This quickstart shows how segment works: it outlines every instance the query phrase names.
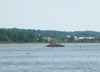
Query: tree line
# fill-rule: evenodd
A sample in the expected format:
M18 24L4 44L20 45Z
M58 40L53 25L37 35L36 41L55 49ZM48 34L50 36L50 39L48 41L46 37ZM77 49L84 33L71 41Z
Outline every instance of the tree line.
M72 36L71 39L68 40L68 42L100 42L100 32L90 31L82 31L68 32L62 31L48 30L41 30L27 29L19 29L15 28L11 29L0 28L0 43L10 42L14 42L18 43L23 42L47 42L42 38L45 37L51 37L55 38L56 41L60 42L64 42L65 40L65 36L68 35ZM93 40L85 40L75 41L73 40L73 36L86 36L87 37L92 36L96 38Z

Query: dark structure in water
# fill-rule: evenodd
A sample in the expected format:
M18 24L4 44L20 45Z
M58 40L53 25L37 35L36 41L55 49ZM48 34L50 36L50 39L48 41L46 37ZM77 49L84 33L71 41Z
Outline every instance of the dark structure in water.
M48 43L50 44L46 46L49 47L63 47L65 46L57 43L56 43L54 39L53 39Z

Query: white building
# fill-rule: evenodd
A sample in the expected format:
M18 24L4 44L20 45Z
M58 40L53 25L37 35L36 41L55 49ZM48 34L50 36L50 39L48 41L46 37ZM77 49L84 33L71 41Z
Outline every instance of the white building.
M43 37L43 39L49 42L50 41L54 38L50 37Z
M95 39L95 37L79 37L79 40L85 39L92 40L90 39Z
M65 36L65 40L63 41L68 41L69 37L70 38L72 37L68 35L69 36Z
M74 40L79 40L79 37L75 36L74 35Z

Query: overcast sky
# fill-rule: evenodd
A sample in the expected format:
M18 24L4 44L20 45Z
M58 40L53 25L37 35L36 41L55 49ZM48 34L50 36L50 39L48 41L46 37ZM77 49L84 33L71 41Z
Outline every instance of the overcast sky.
M96 31L100 31L100 0L0 0L0 28L17 28L34 29L51 30L69 31L80 31L89 30Z

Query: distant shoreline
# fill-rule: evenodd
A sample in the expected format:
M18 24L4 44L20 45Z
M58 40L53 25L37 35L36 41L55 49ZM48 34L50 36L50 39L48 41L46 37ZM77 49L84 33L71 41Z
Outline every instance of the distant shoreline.
M43 42L28 42L30 43L25 42L25 43L24 42L20 43L11 42L7 43L0 43L1 44L47 44L49 43ZM100 43L100 42L60 42L58 43L65 44L89 44L87 43L92 44L96 44Z
M23 45L47 45L49 43L0 43L0 46L10 46ZM79 44L91 44L89 45L94 44L100 44L100 43L60 43L64 45L68 45Z

